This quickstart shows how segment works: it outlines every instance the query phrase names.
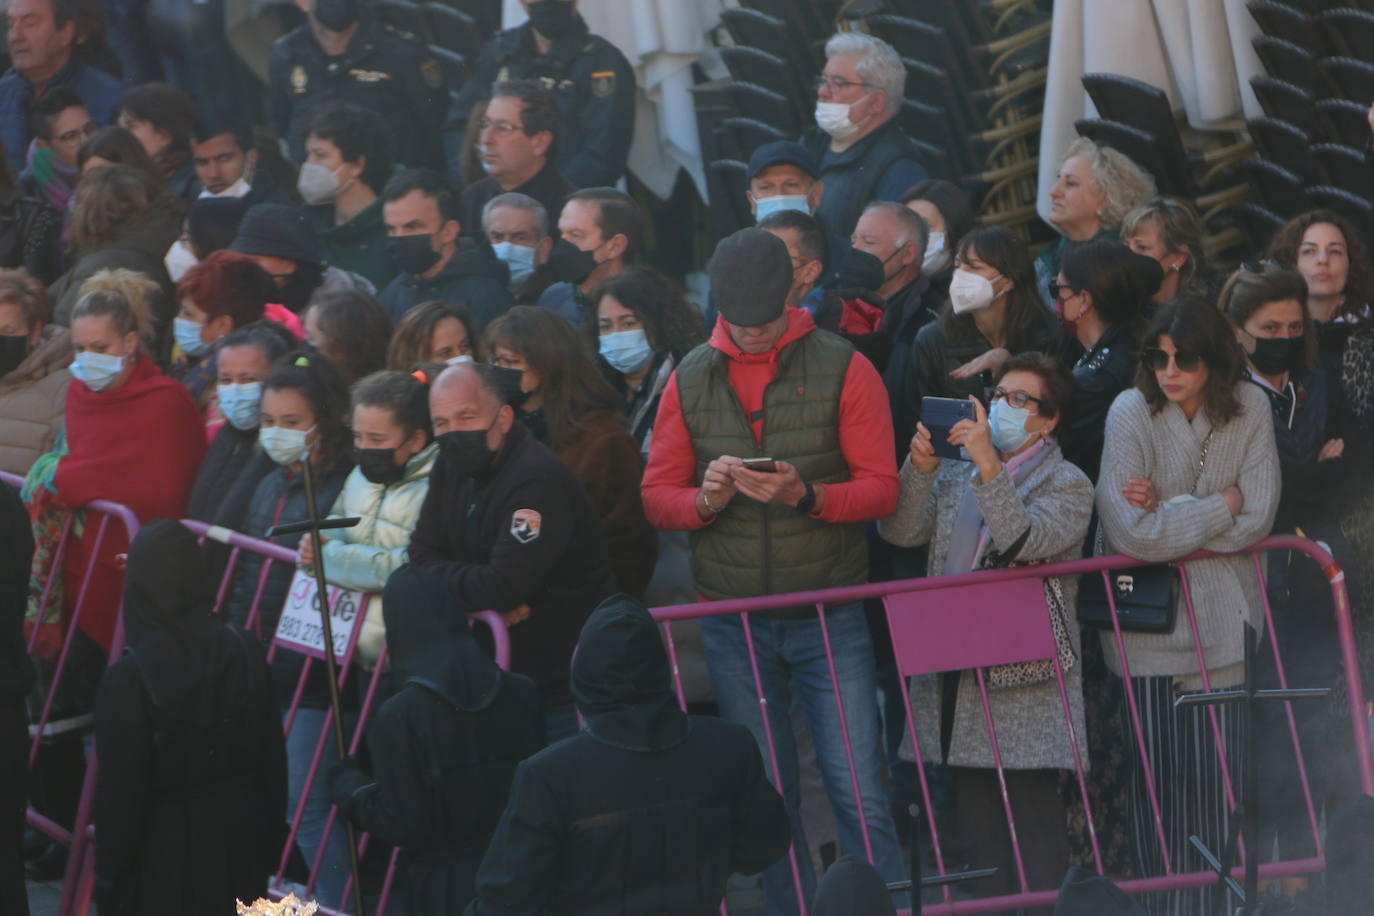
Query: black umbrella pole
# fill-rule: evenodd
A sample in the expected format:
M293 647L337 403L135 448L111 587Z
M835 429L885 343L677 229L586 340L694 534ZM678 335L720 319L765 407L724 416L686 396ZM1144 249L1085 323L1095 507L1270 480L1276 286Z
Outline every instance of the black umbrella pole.
M314 559L312 566L317 585L317 607L320 612L324 652L337 753L341 760L347 756L347 743L342 719L339 689L338 668L334 654L334 645L328 600L328 585L324 570L321 532L319 526L312 526L309 531ZM366 916L355 831L351 822L340 813L346 831L355 898L356 916ZM311 458L308 454L303 464L303 479L308 517L313 520L321 519L317 509Z

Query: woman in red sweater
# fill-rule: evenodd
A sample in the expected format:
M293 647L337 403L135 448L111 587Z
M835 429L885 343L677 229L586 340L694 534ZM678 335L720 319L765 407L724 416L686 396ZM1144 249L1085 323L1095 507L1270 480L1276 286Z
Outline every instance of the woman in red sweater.
M199 411L184 387L161 373L146 348L153 336L149 304L158 287L140 273L122 269L99 272L83 283L70 323L75 354L70 370L74 380L67 393L65 437L50 454L38 459L24 489L38 529L57 511L77 509L99 498L127 506L142 521L181 517L206 445ZM116 557L129 549L124 526L111 523L101 545L78 624L82 631L108 652L121 594L122 573ZM69 545L63 567L67 603L75 603L99 526L87 523L83 537Z

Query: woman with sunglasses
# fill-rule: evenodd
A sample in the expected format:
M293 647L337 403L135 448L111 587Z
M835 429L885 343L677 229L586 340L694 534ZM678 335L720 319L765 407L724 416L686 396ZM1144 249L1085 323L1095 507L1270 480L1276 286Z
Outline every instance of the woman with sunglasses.
M1064 435L1064 456L1083 470L1093 482L1097 481L1106 415L1116 396L1133 383L1138 357L1136 339L1147 302L1163 278L1163 271L1154 259L1131 252L1122 242L1096 239L1070 248L1063 257L1060 273L1049 288L1060 325L1085 351L1073 367L1074 387L1073 422Z
M1092 509L1092 485L1080 470L1065 460L1055 438L1073 394L1070 375L1055 358L1031 351L1007 360L999 372L990 411L972 397L976 418L961 420L951 429L947 440L966 449L971 462L943 461L935 455L930 430L918 423L901 476L901 491L894 515L880 523L880 535L892 544L909 548L930 543L929 575L954 574L1024 562L1060 562L1079 558ZM934 678L913 679L912 712L926 762L945 763L954 769L958 835L972 843L972 861L1002 867L998 877L979 885L992 895L1017 892L1016 872L978 685L972 670ZM995 688L988 693L1016 823L1065 824L1066 813L1059 789L1061 774L1075 767L1054 669L1044 662L987 669ZM1076 582L1066 579L1050 604L1079 748L1085 745L1080 666L1068 659L1078 655L1078 629L1075 611ZM1069 861L1068 835L1062 828L1037 831L1036 843L1021 845L1028 885L1036 890L1057 886Z
M1279 499L1280 469L1267 397L1243 377L1245 358L1232 327L1212 303L1181 300L1162 307L1147 330L1135 385L1117 397L1108 415L1096 502L1107 551L1161 564L1203 549L1225 552L1242 550L1270 533ZM1238 711L1228 706L1173 708L1175 697L1204 686L1198 657L1205 659L1211 689L1232 688L1242 683L1246 626L1263 633L1263 607L1251 557L1242 555L1183 563L1201 645L1195 647L1183 588L1177 590L1176 624L1169 633L1123 631L1121 648L1129 660L1132 690L1139 706L1148 760L1159 799L1169 861L1176 868L1196 856L1187 837L1198 834L1210 848L1221 849L1228 839L1228 807L1210 719L1216 715L1230 766L1237 768L1241 749ZM1164 867L1141 759L1132 768L1132 848L1141 874L1161 874ZM1206 911L1207 890L1170 892L1152 912L1187 916ZM1103 634L1107 666L1119 676L1122 670L1116 638Z
M1328 376L1321 368L1313 368L1316 336L1305 306L1309 286L1297 272L1267 261L1261 269L1239 269L1228 279L1219 303L1247 356L1246 379L1268 398L1282 473L1282 491L1274 532L1316 537L1332 547L1340 563L1348 562L1349 549L1339 527L1340 503L1349 499L1348 477L1352 462L1345 457L1341 412L1331 399ZM1280 647L1288 681L1299 686L1334 686L1339 665L1338 643L1329 584L1317 564L1283 550L1268 554L1268 587L1275 629L1269 635ZM1276 834L1282 861L1317 856L1287 727L1285 707L1268 703L1259 710L1261 732L1278 737L1263 743L1264 759L1260 762L1262 849L1272 849ZM1326 785L1329 711L1324 704L1292 703L1313 798L1320 804ZM1268 645L1260 648L1260 687L1280 688ZM1305 878L1283 878L1283 895L1292 898L1307 885Z

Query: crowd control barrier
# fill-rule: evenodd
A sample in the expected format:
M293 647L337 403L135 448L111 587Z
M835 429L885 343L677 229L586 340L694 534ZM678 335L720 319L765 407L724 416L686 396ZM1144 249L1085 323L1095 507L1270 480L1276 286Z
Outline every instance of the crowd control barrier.
M1070 702L1048 612L1036 615L1007 613L1028 590L1016 587L1054 577L1098 575L1147 564L1117 556L773 596L660 607L651 611L663 630L680 700L682 695L670 622L739 614L748 640L754 695L763 711L767 705L748 619L775 610L814 606L820 620L826 658L833 676L835 656L825 618L837 606L868 599L884 600L903 689L908 739L916 752L920 799L925 812L933 811L931 784L915 723L906 678L944 672L973 669L1011 845L1012 861L971 863L1011 870L1021 891L1011 895L958 899L947 884L927 876L928 883L941 886L941 901L923 905L924 914L956 914L1013 911L1026 907L1054 905L1058 887L1028 887L1021 858L1028 838L1052 828L1044 824L1016 824L1008 791L987 676L989 666L1036 660L1052 660L1061 711L1076 763L1073 776L1085 812L1092 860L1102 874L1102 857L1092 819L1086 772L1087 748L1070 724ZM1374 794L1374 770L1344 575L1324 547L1301 537L1269 537L1247 549L1263 595L1267 631L1273 630L1273 614L1264 585L1263 556L1270 551L1291 551L1317 562L1329 583L1334 606L1342 670L1360 785L1365 793ZM1147 743L1142 730L1141 709L1130 678L1130 661L1124 648L1117 649L1129 706L1131 738L1142 755L1155 836L1164 862L1163 872L1119 882L1132 895L1217 884L1219 878L1198 853L1183 861L1169 858L1159 787L1149 776ZM1285 700L1289 741L1303 787L1307 818L1318 854L1314 857L1266 863L1259 870L1262 878L1313 873L1324 869L1318 798L1313 798L1293 716L1293 702ZM1228 810L1235 810L1239 761L1228 760L1214 707L1210 707L1211 744L1221 762ZM1189 628L1202 675L1204 693L1213 693L1198 644L1198 623L1185 568L1179 567L1185 609L1175 626ZM921 827L940 876L952 865L935 817L926 816ZM865 848L841 851L872 857L852 748L845 746L850 778L846 789L859 812ZM769 715L762 715L766 767L775 785L779 778L779 757ZM792 849L788 854L793 882L800 898L799 856L808 851ZM1271 650L1283 686L1288 687L1281 647L1274 642ZM833 677L831 683L847 745L848 730ZM1239 881L1246 849L1230 873ZM1183 559L1200 560L1222 555L1203 551ZM1115 635L1120 636L1120 622L1114 618Z

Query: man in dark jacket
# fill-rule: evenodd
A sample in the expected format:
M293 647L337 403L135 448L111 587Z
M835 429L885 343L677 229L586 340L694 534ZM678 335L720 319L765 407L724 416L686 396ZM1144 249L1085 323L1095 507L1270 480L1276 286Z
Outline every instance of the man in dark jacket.
M331 797L358 828L402 849L402 891L408 916L448 916L459 913L473 898L475 876L507 801L516 765L544 747L544 720L537 689L527 677L500 670L479 648L466 620L444 582L432 573L413 566L403 566L386 581L383 610L393 680L401 689L382 706L367 729L374 777L365 776L356 758L347 758L331 777Z
M440 453L409 547L410 562L438 574L455 594L460 611L496 610L510 626L511 669L536 681L547 707L551 741L576 731L568 685L569 662L581 625L598 603L616 591L596 511L586 491L568 467L515 420L515 413L501 392L500 369L460 363L441 374L430 391L431 413Z
M27 602L29 574L34 545L28 514L16 490L0 482L0 912L24 916L29 913L21 848L25 824L28 736L28 722L24 699L34 677L23 637L23 624Z
M879 39L856 31L834 35L826 44L827 61L821 78L816 109L817 128L807 133L802 141L818 161L825 192L816 213L831 234L847 245L863 208L872 200L897 200L904 191L928 176L916 149L895 121L903 100L906 72L897 51Z
M531 21L493 36L485 45L471 74L453 103L444 130L445 151L451 173L459 176L461 147L474 105L489 98L494 83L509 80L537 80L554 94L561 117L558 148L553 156L561 174L579 188L614 185L624 174L634 130L636 83L634 73L624 55L604 38L592 34L576 9L577 0L521 0Z
M601 913L716 914L731 873L755 874L785 854L790 836L783 803L764 775L761 757L747 729L716 718L685 715L672 691L669 661L656 625L643 606L622 594L602 603L583 628L572 672L574 696L587 724L583 732L542 752L518 766L509 804L478 875L476 899L467 911L468 916L545 913L586 914Z
M428 169L413 169L392 177L382 192L383 216L388 236L387 253L398 273L377 297L397 322L412 306L435 299L465 303L480 329L511 307L514 300L508 288L509 270L484 241L474 245L460 239L459 198L442 174Z
M178 522L164 519L144 525L129 547L123 611L128 653L107 669L95 701L95 740L100 762L93 818L98 837L95 864L96 895L101 916L132 916L153 911L150 899L162 900L172 911L192 913L223 912L228 899L254 899L263 893L285 834L287 776L285 746L274 689L262 647L212 614L214 594L195 537Z

